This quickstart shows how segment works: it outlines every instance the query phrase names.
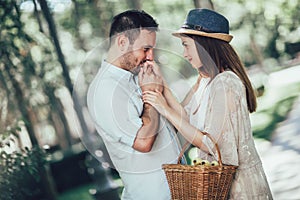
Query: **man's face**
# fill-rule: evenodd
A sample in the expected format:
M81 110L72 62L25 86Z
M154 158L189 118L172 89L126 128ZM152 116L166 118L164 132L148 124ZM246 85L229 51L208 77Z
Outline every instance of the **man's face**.
M136 74L139 72L140 66L141 65L147 60L153 60L154 56L153 53L153 49L155 45L156 41L156 32L142 29L138 37L132 45L130 45L127 51L123 56L122 62L121 64L124 68L133 73Z

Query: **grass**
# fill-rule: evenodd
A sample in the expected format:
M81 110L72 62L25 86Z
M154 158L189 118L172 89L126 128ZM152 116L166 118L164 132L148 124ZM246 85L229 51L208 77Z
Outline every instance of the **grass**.
M94 185L92 184L89 184L81 186L74 188L73 188L59 195L58 200L95 200L89 192L90 189L94 188Z

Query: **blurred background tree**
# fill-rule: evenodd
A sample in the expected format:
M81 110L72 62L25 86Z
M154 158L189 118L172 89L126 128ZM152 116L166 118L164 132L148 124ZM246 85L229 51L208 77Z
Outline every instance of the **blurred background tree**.
M250 71L262 71L267 74L276 70L299 63L297 56L300 49L300 0L273 0L259 1L234 0L229 3L224 0L191 0L187 1L177 0L152 1L134 0L119 1L115 0L58 0L54 1L46 0L1 0L0 5L0 70L0 122L1 130L5 130L18 122L22 126L16 131L17 137L13 134L14 142L2 147L0 152L10 152L21 151L26 147L31 148L40 147L45 149L50 155L45 173L45 184L50 188L48 196L53 199L57 198L56 193L60 193L83 184L91 184L94 178L88 178L97 172L107 178L104 185L110 185L111 181L108 177L118 177L114 170L107 172L107 164L97 170L88 164L86 158L91 163L90 154L98 160L109 163L104 157L105 149L91 122L87 111L85 99L88 85L98 70L108 34L112 17L117 14L127 9L142 9L154 16L160 25L160 29L165 33L159 41L157 51L162 65L171 66L172 70L165 67L169 80L188 79L195 75L195 71L182 59L180 42L166 34L180 27L184 20L189 9L200 7L214 9L224 14L229 20L231 24L231 32L234 36L232 44L237 50L242 60ZM103 188L99 187L93 193L100 193ZM5 141L3 132L1 141Z

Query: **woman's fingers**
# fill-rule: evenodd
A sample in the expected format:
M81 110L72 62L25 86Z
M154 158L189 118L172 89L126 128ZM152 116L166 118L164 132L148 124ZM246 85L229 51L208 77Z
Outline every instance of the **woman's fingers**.
M158 96L159 95L155 92L151 91L147 91L143 93L142 100L147 103L150 103L152 105L157 104Z
M148 90L146 91L145 92L144 90L143 95L146 94L155 95L159 92L150 91L152 90Z
M142 97L143 101L152 101L153 102L154 101L156 97L154 95L148 94L144 94Z

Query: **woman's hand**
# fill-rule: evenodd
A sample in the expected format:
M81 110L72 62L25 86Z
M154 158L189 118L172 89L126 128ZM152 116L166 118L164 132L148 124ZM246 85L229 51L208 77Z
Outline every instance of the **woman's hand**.
M143 92L148 91L156 91L162 92L163 90L163 80L160 74L157 74L157 69L154 69L153 64L152 62L147 61L141 69L138 75L139 80L139 84Z
M148 103L154 107L161 115L166 116L167 110L169 107L169 106L166 100L160 91L156 90L157 91L147 91L143 92L143 94L142 98L144 102L144 103Z

